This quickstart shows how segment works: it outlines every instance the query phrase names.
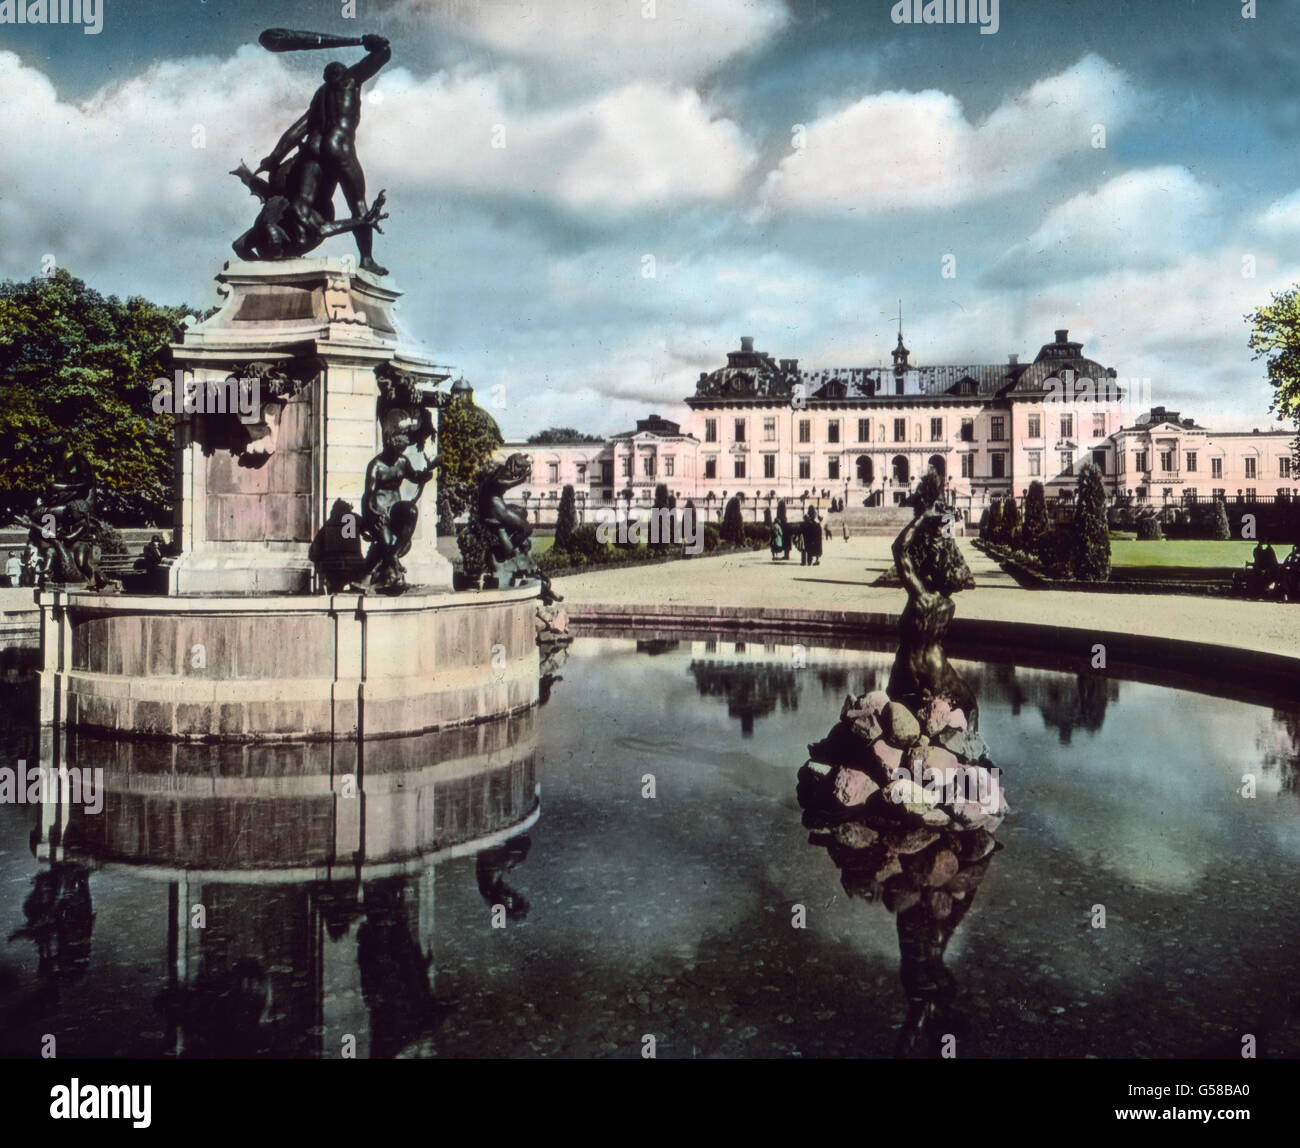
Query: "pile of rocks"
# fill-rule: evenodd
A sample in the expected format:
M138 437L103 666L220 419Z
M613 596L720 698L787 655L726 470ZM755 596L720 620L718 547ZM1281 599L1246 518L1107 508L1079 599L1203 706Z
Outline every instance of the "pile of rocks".
M857 698L847 697L838 723L825 740L808 746L810 759L799 771L799 798L804 810L886 823L995 832L1008 810L1001 791L999 771L989 761L985 744L976 731L968 727L967 714L942 697L927 698L915 712L880 690Z
M930 918L942 922L978 887L997 844L993 836L1009 810L1001 788L999 770L989 761L985 744L960 708L940 696L927 698L914 710L879 690L857 698L847 698L838 723L825 740L809 746L810 759L799 771L798 794L812 843L826 847L841 871L844 888L851 895L882 901L892 911L901 913L922 902Z

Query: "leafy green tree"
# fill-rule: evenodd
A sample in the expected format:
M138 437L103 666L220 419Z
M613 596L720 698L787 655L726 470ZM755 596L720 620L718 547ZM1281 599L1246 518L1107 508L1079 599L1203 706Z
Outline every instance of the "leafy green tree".
M1031 555L1038 555L1042 541L1049 529L1045 498L1045 489L1041 481L1032 481L1029 487L1026 498L1022 534L1023 549Z
M452 397L440 413L437 445L440 481L449 484L468 483L473 481L480 466L505 444L496 420L475 402L470 391Z
M1109 532L1106 519L1106 499L1102 474L1096 464L1088 463L1082 467L1078 479L1074 521L1075 547L1073 561L1074 578L1083 581L1108 581L1111 558Z
M452 396L440 412L437 444L439 491L438 506L439 510L438 533L444 536L457 536L454 520L466 508L474 480L481 465L490 459L504 444L503 436L494 418L474 401L471 390Z
M557 550L567 551L571 548L577 523L575 490L571 484L566 484L563 488L558 508L553 547Z
M15 507L46 491L68 457L82 458L97 477L104 514L117 522L160 522L169 514L172 491L172 416L152 410L155 378L173 378L169 347L190 307L160 306L140 297L103 296L62 267L48 277L0 284L0 503Z
M739 497L733 496L726 505L721 531L721 540L736 546L743 546L745 542L744 525L744 520Z
M599 443L604 441L602 436L582 433L573 428L565 427L552 427L531 435L526 441L530 444L585 443Z
M1265 358L1269 381L1275 390L1269 408L1300 431L1300 284L1284 291L1274 292L1271 302L1257 308L1245 317L1251 325L1249 345L1256 359ZM1292 445L1293 454L1300 461L1300 433Z

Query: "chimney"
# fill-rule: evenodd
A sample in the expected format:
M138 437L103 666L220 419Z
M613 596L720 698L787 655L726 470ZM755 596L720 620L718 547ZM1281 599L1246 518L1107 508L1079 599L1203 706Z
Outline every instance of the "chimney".
M1068 342L1068 329L1056 329L1055 334L1056 343L1060 344L1064 344Z
M752 336L741 336L741 351L744 353L752 353L754 349L753 345L754 341Z
M1009 356L1009 365L1014 367L1018 365L1018 353L1011 353Z

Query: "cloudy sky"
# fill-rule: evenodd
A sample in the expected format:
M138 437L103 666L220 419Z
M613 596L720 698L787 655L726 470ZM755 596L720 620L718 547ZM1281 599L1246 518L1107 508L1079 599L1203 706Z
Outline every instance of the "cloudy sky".
M92 36L70 27L0 26L0 278L29 279L47 253L101 290L199 306L216 302L211 280L256 205L228 171L243 157L254 166L308 102L328 54L269 55L255 41L271 25L390 37L395 59L369 86L358 145L371 191L388 188L391 217L375 249L404 295L407 332L484 391L503 384L506 408L495 412L509 438L558 423L613 433L652 410L672 417L700 371L719 365L743 332L773 354L823 366L887 362L900 297L914 363L997 361L1014 351L1029 356L1061 326L1122 376L1149 378L1152 399L1225 429L1268 425L1269 387L1247 348L1246 311L1299 280L1300 5L1261 0L1251 20L1237 0L1001 0L996 35L968 26L894 25L889 0L356 0L351 20L343 0L104 0L103 32ZM341 237L322 250L352 251Z

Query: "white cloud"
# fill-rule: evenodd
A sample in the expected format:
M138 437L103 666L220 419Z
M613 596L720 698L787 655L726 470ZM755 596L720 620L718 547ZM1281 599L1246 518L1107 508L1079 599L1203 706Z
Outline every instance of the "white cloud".
M1254 228L1272 236L1294 236L1300 233L1300 189L1276 200L1250 222Z
M539 112L518 100L509 73L442 73L421 83L399 70L383 82L382 115L375 116L367 162L406 189L451 189L482 194L529 197L573 210L609 213L730 196L754 161L755 151L732 121L714 116L695 92L638 82L593 99Z
M1217 222L1212 212L1217 198L1184 167L1171 165L1128 172L1109 180L1096 189L1071 197L1051 208L1037 229L1023 242L1010 249L995 277L1008 280L1080 277L1117 267L1162 266L1185 259L1189 253L1204 249Z
M405 0L403 9L418 20L427 21L434 36L449 32L469 39L496 55L516 59L554 83L569 84L588 82L622 87L631 77L677 84L699 80L733 57L754 51L780 32L791 19L782 0L564 0L479 0L475 4L456 0Z
M932 209L982 199L1031 186L1045 178L1067 157L1089 154L1095 124L1105 124L1108 134L1125 124L1132 113L1134 96L1125 74L1095 55L1088 55L1067 71L1039 82L995 109L981 125L971 123L957 98L936 90L883 92L860 99L806 124L806 145L782 160L763 188L766 206L780 210L809 211Z

